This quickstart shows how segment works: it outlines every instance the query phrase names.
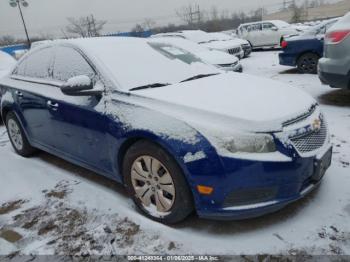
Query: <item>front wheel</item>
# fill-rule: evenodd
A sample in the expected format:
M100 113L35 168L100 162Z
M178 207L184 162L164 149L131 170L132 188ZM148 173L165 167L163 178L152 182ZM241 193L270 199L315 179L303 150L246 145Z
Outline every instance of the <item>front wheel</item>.
M12 145L17 154L18 154L24 157L28 157L33 154L36 150L36 149L31 146L28 141L25 134L23 129L18 120L16 116L13 112L9 112L6 116L6 126L9 138Z
M164 150L160 147L148 141L141 141L134 144L127 152L124 158L123 165L123 172L125 181L128 191L138 208L148 217L159 222L167 224L172 224L177 223L185 219L193 210L193 204L192 195L185 179L182 171L172 157Z
M299 72L302 73L315 74L317 73L317 69L319 58L319 56L313 53L307 53L305 54L301 55L297 62L297 67Z

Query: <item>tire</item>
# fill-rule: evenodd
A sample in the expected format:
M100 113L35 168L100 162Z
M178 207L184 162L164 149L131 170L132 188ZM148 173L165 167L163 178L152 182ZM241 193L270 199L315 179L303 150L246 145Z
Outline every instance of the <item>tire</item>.
M317 69L319 58L320 57L316 54L312 53L307 53L300 56L297 61L297 67L299 72L304 74L305 73L312 74L316 74L317 73Z
M13 112L9 112L6 116L6 126L8 135L11 143L16 153L24 157L29 157L37 150L34 148L30 145L26 136L23 129L16 116Z
M130 147L124 156L123 165L123 174L125 183L127 187L128 193L142 213L153 220L166 224L174 224L183 220L191 214L194 209L192 194L186 181L182 171L174 159L164 150L155 144L145 140L141 140Z

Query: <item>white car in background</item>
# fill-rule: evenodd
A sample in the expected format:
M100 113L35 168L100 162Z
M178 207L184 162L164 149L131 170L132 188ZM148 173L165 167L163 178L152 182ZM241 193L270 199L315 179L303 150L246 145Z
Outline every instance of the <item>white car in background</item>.
M16 64L16 60L10 55L9 54L2 51L0 51L0 78L9 72L14 65Z
M234 55L240 59L244 57L244 52L240 44L234 41L219 41L211 36L210 34L201 30L185 30L177 32L169 33L164 33L151 36L154 37L177 37L189 40L196 43L204 46L213 50L223 51L232 55Z
M223 70L228 71L242 72L243 68L237 57L228 54L224 52L215 50L211 50L203 46L188 40L177 37L157 37L155 38L151 38L150 42L155 43L169 44L175 46L188 52L194 55L200 59L204 62L218 67ZM186 60L186 56L181 54L176 57L181 60Z
M253 48L274 47L280 47L280 44L284 37L288 36L297 35L299 34L298 30L292 27L290 24L280 20L272 20L270 21L265 21L257 22L242 24L238 27L237 32L238 37L246 40L250 43Z
M252 48L250 44L247 40L239 38L235 35L230 35L220 32L216 32L212 33L208 33L213 39L217 39L219 41L228 41L235 42L241 46L244 52L244 57L248 57L251 53L252 52Z

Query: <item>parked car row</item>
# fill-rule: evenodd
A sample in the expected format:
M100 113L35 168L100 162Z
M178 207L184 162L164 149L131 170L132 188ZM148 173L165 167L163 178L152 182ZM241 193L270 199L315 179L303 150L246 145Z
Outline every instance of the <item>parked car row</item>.
M314 74L318 73L322 82L336 88L350 89L350 12L343 17L328 20L322 22L317 25L312 27L303 33L297 36L285 37L281 42L282 51L279 55L279 60L281 65L296 66L300 73L310 73Z
M309 73L316 74L317 70L318 60L323 56L324 48L324 38L326 33L330 27L336 23L339 19L332 19L323 22L316 26L310 28L303 33L297 36L286 38L281 42L282 51L279 55L279 60L281 65L292 66L297 66L299 73Z
M0 88L4 94L1 99L1 113L15 152L24 157L29 157L39 149L45 151L124 184L139 210L148 217L163 223L176 223L183 220L195 210L200 217L220 219L239 219L255 217L275 211L305 196L318 186L331 163L332 152L326 120L315 100L301 90L267 79L222 70L216 66L226 59L232 68L234 54L214 60L218 51L203 50L181 38L159 36L147 39L115 37L103 37L53 41L39 45L23 56L12 71L0 80ZM233 44L229 41L213 41L217 48L224 50ZM181 35L204 35L200 32L182 32Z

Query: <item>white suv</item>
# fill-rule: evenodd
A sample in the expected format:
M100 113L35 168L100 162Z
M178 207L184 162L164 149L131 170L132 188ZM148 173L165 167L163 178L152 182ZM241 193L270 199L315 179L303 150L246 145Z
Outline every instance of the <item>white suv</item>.
M297 35L298 31L289 24L283 21L279 20L274 20L270 21L265 21L257 22L242 24L238 27L237 32L238 37L245 39L250 42L250 43L253 48L270 47L280 47L281 40L286 36Z
M244 51L242 48L241 43L233 40L231 41L220 41L208 33L200 30L186 30L177 32L169 33L163 33L154 35L151 37L179 37L194 42L212 50L224 51L225 52L235 56L240 59L244 57Z

